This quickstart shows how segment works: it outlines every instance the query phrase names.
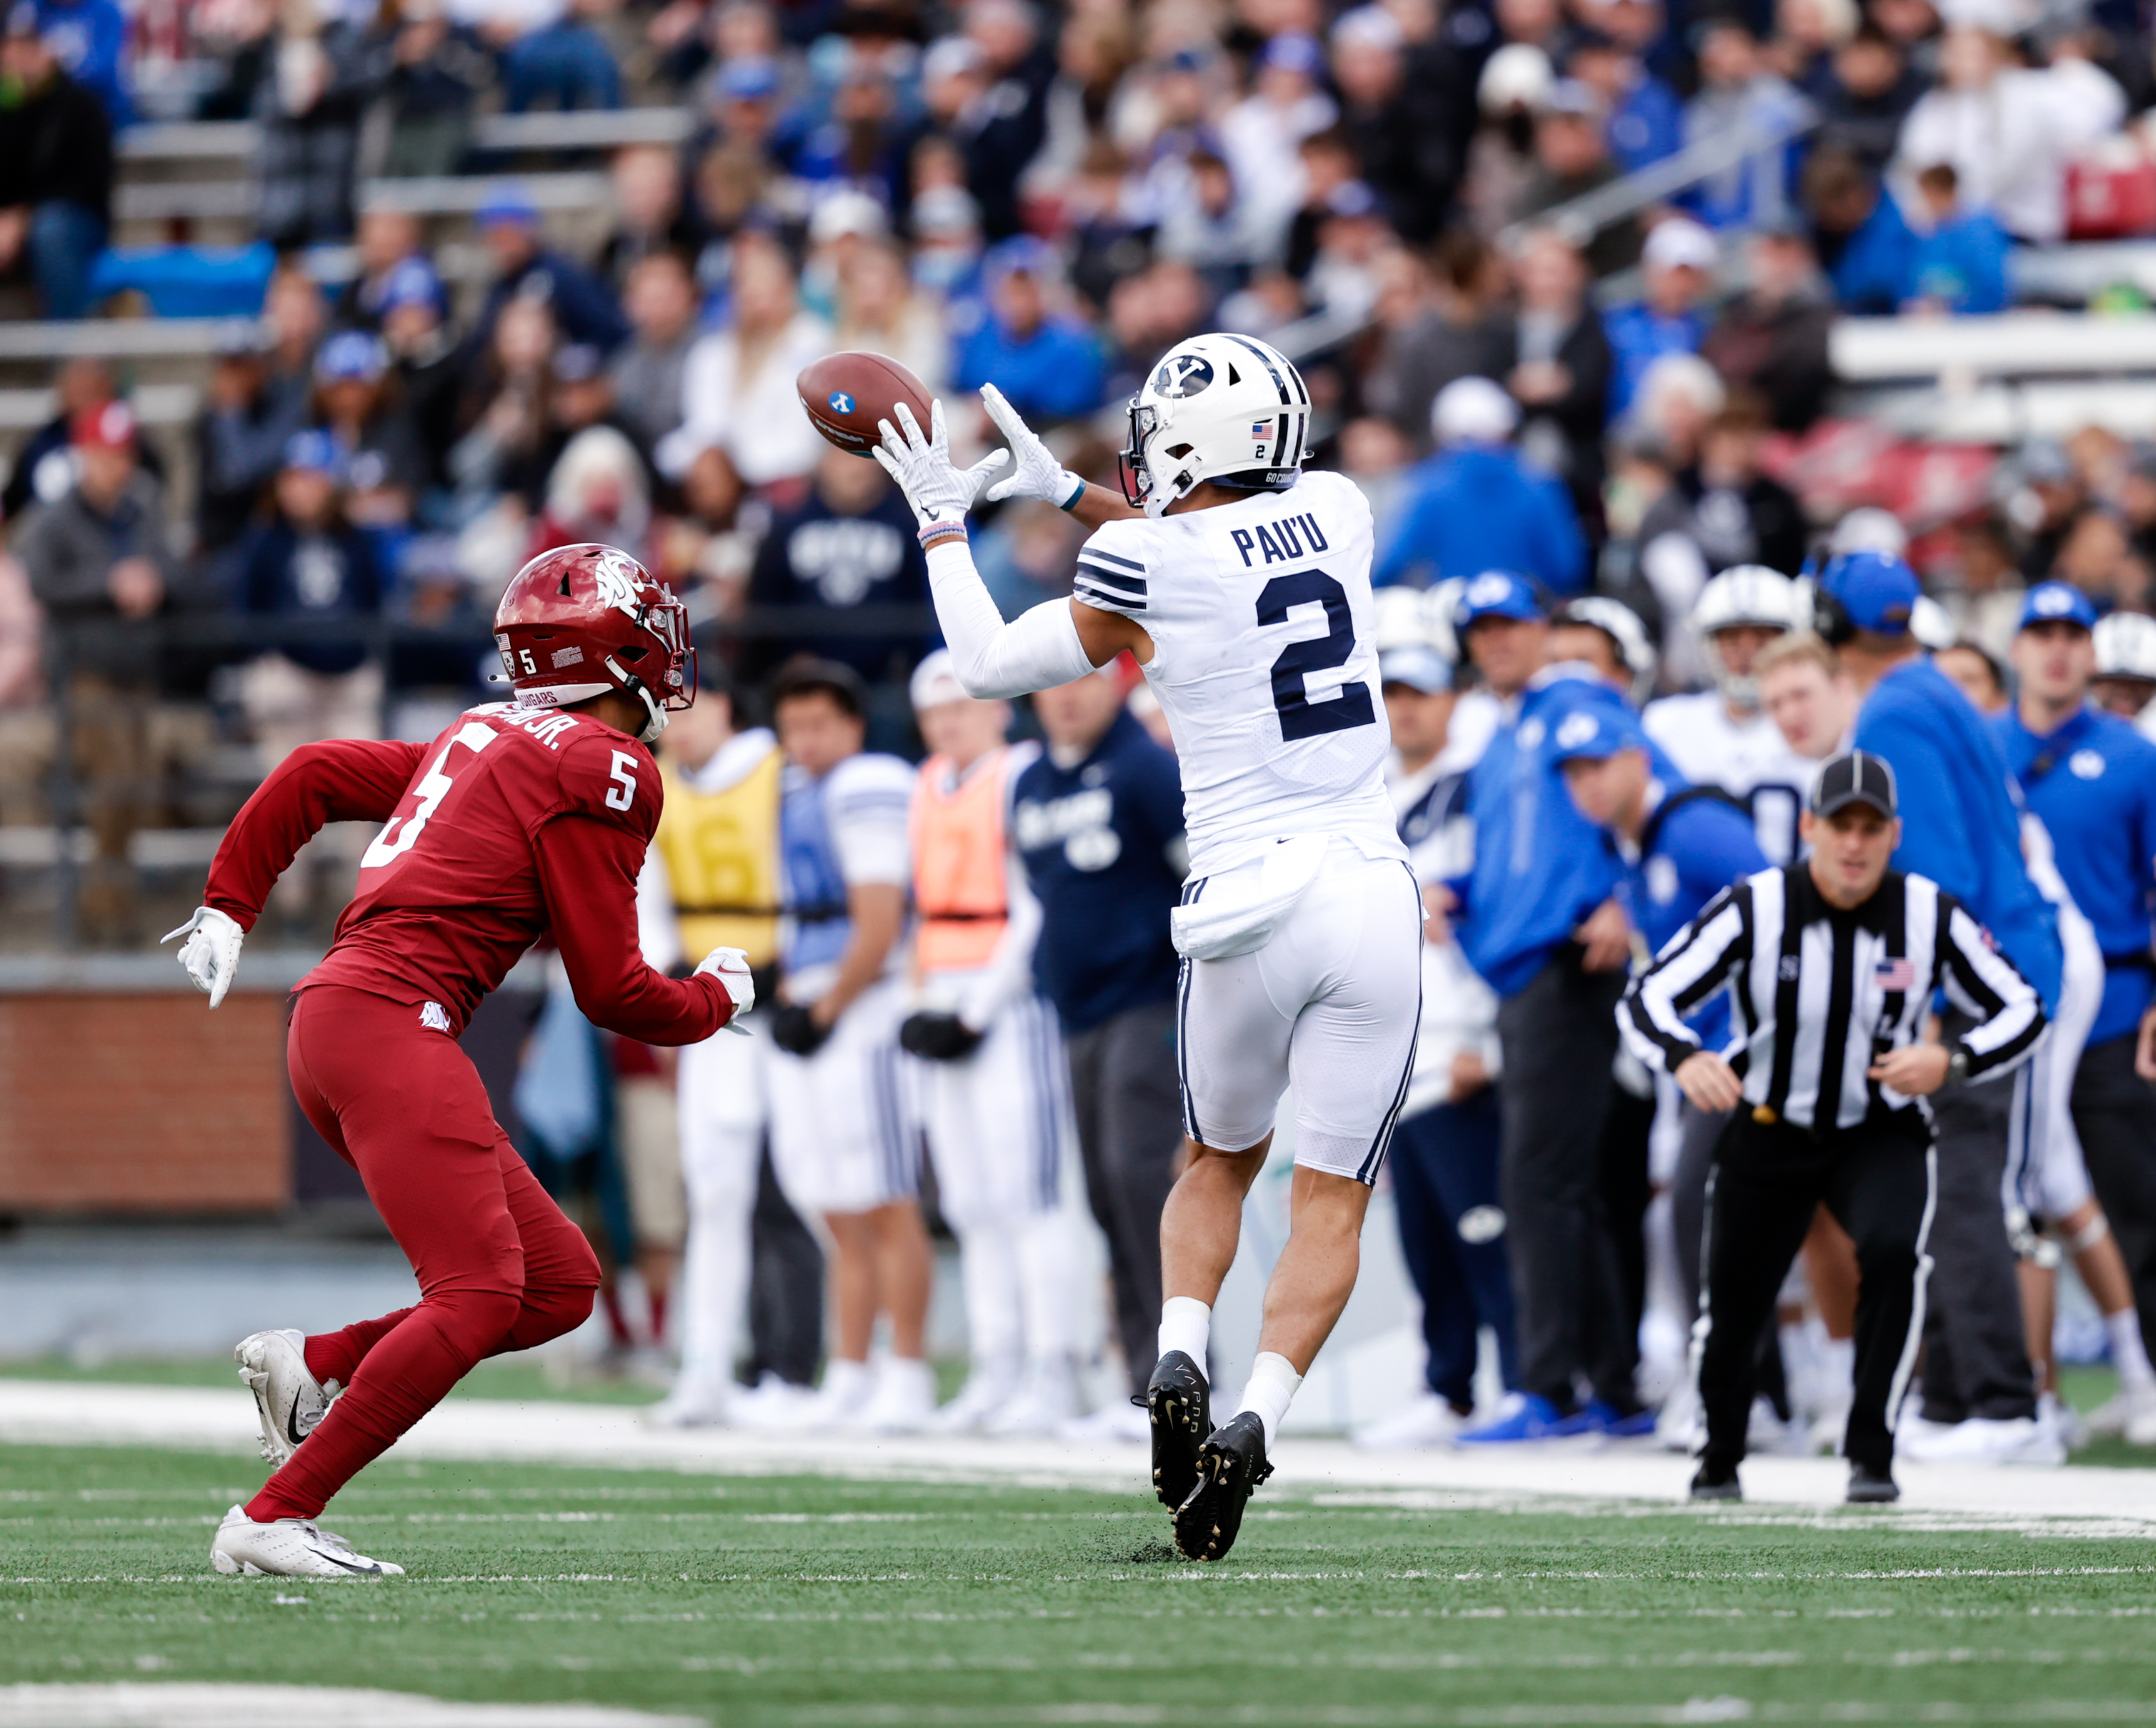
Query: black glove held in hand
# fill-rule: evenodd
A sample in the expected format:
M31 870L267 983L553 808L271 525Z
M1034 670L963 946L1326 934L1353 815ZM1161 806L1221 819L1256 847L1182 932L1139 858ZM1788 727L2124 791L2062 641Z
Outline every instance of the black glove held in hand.
M796 1004L781 1008L771 1019L771 1034L775 1043L783 1050L803 1058L814 1054L829 1037L829 1029L817 1023L807 1006Z
M957 1015L947 1013L921 1011L910 1015L902 1023L898 1034L901 1048L919 1057L940 1061L957 1060L968 1056L982 1043L984 1034L970 1029Z

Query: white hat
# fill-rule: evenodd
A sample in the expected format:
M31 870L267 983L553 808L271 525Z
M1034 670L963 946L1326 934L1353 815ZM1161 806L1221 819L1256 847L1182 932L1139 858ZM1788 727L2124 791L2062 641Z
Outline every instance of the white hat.
M1404 33L1399 22L1380 4L1364 4L1344 13L1334 25L1330 38L1332 47L1357 46L1396 52L1404 46Z
M1455 379L1438 392L1431 408L1432 432L1440 446L1449 446L1466 443L1500 444L1508 440L1518 421L1518 409L1512 397L1500 386L1486 377L1471 376Z
M947 649L937 649L922 659L912 673L909 690L911 703L916 712L955 701L969 700L968 695L957 677L951 653Z
M1830 553L1834 556L1863 551L1878 551L1898 557L1906 554L1909 541L1907 531L1895 513L1877 506L1861 506L1848 512L1836 525L1830 540Z
M1718 245L1712 234L1703 225L1684 217L1671 217L1656 224L1646 238L1642 253L1643 263L1650 269L1688 268L1711 274L1718 261Z
M1485 65L1477 85L1477 101L1483 113L1498 113L1515 106L1537 109L1546 101L1557 80L1548 57L1543 49L1527 44L1510 44L1496 50Z
M830 192L816 203L809 224L810 240L816 244L826 244L849 235L880 238L889 232L889 218L881 203L870 194L848 187Z

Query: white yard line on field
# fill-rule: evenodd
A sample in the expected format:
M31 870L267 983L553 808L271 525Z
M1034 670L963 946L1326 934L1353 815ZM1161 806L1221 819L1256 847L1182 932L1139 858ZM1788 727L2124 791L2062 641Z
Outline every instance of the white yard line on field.
M208 1683L0 1685L0 1728L225 1728L235 1722L294 1722L312 1728L704 1728L705 1719L578 1705L465 1704L383 1690Z
M398 1443L392 1456L651 1468L720 1474L790 1474L1072 1486L1142 1492L1150 1469L1143 1447L927 1437L870 1438L652 1429L634 1408L568 1402L457 1399L437 1408ZM1630 1515L1681 1505L1693 1465L1686 1458L1635 1445L1563 1442L1482 1450L1369 1454L1341 1442L1292 1438L1279 1448L1275 1490L1335 1505L1405 1512L1495 1508ZM1845 1528L1886 1515L1938 1529L2004 1529L2053 1535L2156 1535L2156 1469L2076 1468L2056 1470L1905 1463L1897 1468L1905 1494L1900 1509L1851 1510L1841 1505L1846 1467L1833 1459L1749 1459L1743 1468L1748 1504L1704 1510L1700 1515L1736 1521ZM245 1391L0 1379L0 1443L137 1444L244 1453L254 1450L254 1406Z

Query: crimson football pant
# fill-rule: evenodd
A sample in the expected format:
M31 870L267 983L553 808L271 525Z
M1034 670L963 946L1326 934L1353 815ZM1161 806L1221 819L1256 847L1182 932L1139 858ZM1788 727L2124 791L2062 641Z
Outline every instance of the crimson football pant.
M287 1067L302 1110L333 1149L355 1167L388 1228L411 1262L423 1295L419 1305L305 1341L305 1363L318 1380L338 1380L346 1387L321 1423L245 1510L253 1520L316 1516L333 1494L423 1417L484 1356L534 1346L576 1328L589 1316L600 1271L588 1243L542 1187L495 1120L477 1071L452 1037L420 1024L421 1008L344 987L321 985L300 993L290 1026Z

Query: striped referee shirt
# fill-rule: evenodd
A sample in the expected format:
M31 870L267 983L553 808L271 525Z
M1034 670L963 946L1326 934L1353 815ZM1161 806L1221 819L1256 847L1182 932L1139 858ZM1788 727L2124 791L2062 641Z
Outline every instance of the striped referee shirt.
M1935 991L1979 1023L1959 1041L1971 1079L2009 1069L2029 1055L2046 1028L2040 997L1962 905L1928 878L1889 871L1870 900L1849 911L1831 907L1820 895L1807 866L1800 863L1750 875L1719 893L1631 984L1618 1013L1626 1043L1645 1063L1671 1073L1702 1047L1683 1018L1725 987L1732 993L1740 1044L1732 1056L1752 1108L1806 1129L1819 1124L1822 1099L1833 1100L1833 1126L1854 1128L1876 1107L1897 1112L1918 1103L1867 1078L1867 1070L1885 1052L1917 1042Z

